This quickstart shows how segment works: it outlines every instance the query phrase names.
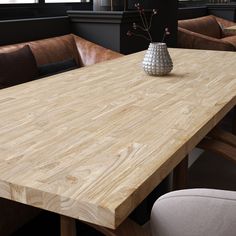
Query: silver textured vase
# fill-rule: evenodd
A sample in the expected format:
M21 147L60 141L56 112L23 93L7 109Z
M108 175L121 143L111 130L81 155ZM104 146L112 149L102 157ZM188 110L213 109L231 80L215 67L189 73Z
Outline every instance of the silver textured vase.
M166 43L162 43L156 42L158 43L150 43L149 47L144 57L142 65L143 65L143 70L149 75L157 76L166 75L171 72L172 68L173 70L173 65L172 60L169 54Z

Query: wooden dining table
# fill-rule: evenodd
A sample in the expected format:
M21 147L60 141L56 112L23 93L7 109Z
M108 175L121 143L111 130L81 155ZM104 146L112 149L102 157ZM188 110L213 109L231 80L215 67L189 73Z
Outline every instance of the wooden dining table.
M61 235L65 236L75 235L75 219L85 222L107 235L146 235L140 227L128 219L129 215L165 177L171 173L206 135L236 104L236 52L231 52L182 49L169 49L174 65L173 71L168 76L147 76L141 67L144 51L109 61L62 73L5 89L0 91L0 197L60 214L61 218Z

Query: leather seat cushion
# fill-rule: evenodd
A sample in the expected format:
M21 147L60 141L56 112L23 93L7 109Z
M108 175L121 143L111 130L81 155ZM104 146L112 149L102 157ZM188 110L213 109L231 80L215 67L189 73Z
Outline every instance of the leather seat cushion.
M42 77L51 75L63 72L74 69L79 68L79 67L76 63L74 59L70 59L68 60L62 61L54 63L43 65L42 65L38 67L40 76Z
M35 59L28 45L25 45L25 46L15 51L13 51L6 53L0 53L0 80L1 88L4 87L12 86L18 84L30 81L38 77L38 70Z
M230 43L233 45L234 45L235 49L236 47L236 36L230 36L222 38L222 40Z
M201 34L212 37L217 38L221 38L222 32L221 27L213 16L209 15L210 16L206 16L192 19L183 20L179 20L178 22L178 26L185 29Z

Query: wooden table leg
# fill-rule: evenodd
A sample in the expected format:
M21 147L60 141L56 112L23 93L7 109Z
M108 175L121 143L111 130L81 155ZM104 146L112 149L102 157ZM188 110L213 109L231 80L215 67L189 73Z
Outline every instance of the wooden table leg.
M64 236L76 236L76 220L72 218L65 216L61 215L60 218L60 226L61 234L59 235Z
M186 156L175 168L173 171L173 190L176 190L183 189L187 188L188 180L188 156Z

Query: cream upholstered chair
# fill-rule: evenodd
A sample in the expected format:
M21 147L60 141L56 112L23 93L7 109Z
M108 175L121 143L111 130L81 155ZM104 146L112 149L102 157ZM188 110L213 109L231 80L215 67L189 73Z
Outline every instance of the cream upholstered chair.
M208 189L189 189L187 190L181 190L168 193L159 198L154 204L151 215L151 224L152 236L236 236L236 192L231 191Z

